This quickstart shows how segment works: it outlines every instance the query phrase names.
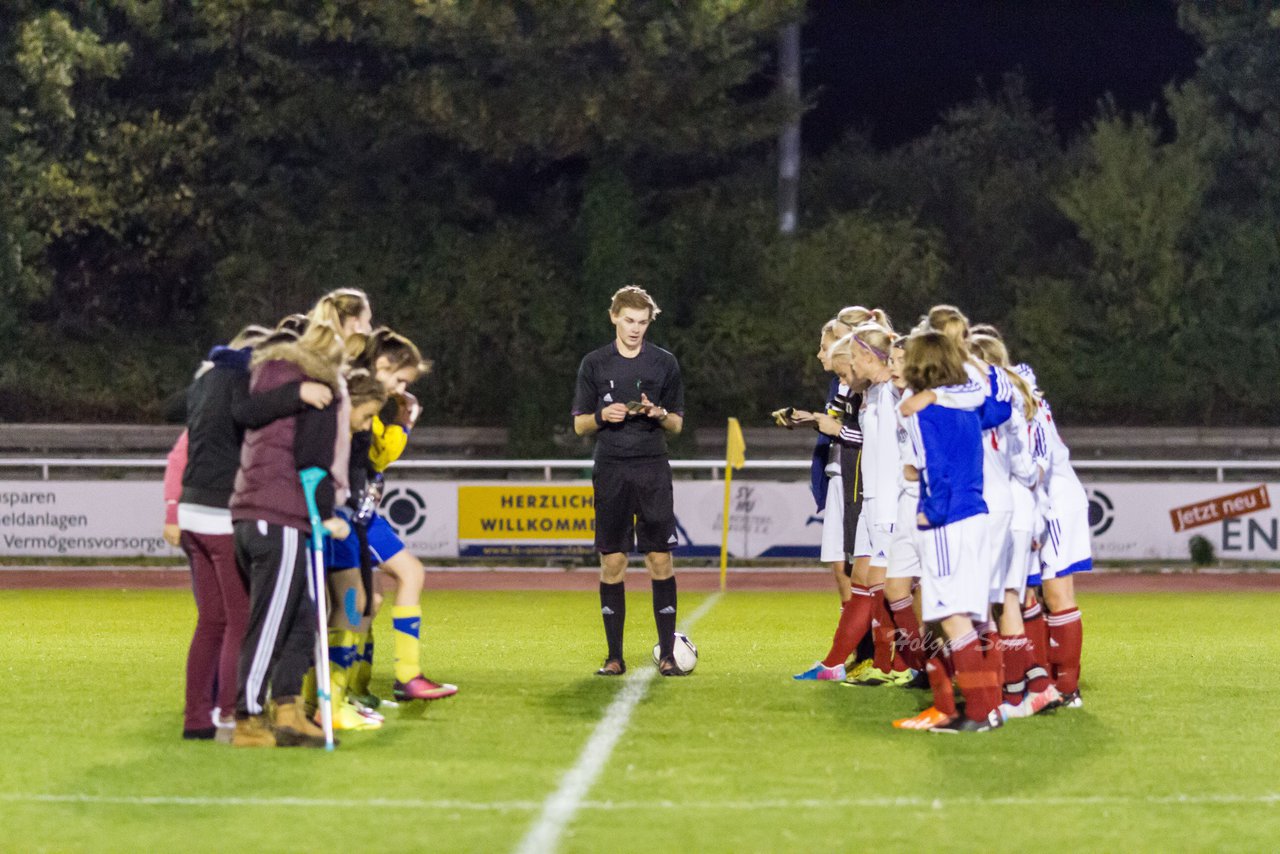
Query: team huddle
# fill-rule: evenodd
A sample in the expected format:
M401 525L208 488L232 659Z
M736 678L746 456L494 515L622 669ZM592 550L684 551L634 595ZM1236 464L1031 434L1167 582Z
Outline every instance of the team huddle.
M1087 500L1030 366L1012 364L998 330L990 326L973 326L956 307L936 305L907 336L896 336L884 311L847 307L823 327L818 358L834 378L825 408L812 412L790 408L773 413L781 427L812 426L820 432L814 459L814 495L824 512L821 560L831 564L843 602L829 654L795 679L835 681L854 686L930 686L934 703L916 716L893 722L897 728L944 732L984 731L1055 708L1082 706L1079 688L1082 627L1074 596L1073 574L1092 569Z
M385 470L402 455L421 408L406 388L431 368L412 341L386 328L372 329L369 301L361 290L341 289L324 296L307 315L288 315L272 329L249 325L225 346L212 349L184 395L186 429L170 453L165 478L165 539L182 547L190 561L198 618L188 656L183 738L216 739L242 747L325 746L325 732L316 724L318 697L331 701L333 730L370 730L383 726L380 708L400 702L434 700L456 694L457 687L425 678L420 665L421 598L424 570L377 511ZM370 687L374 646L371 624L383 601L373 580L377 567L396 585L393 607L394 700L379 698ZM326 535L323 561L327 591L327 686L316 685L318 605L325 604L326 592L311 585L307 545L317 517ZM299 473L312 468L324 473L311 495L305 492Z
M866 686L929 686L933 704L895 727L940 732L983 731L1058 707L1078 707L1082 631L1072 575L1091 569L1087 500L1031 368L1011 363L997 329L971 325L954 306L936 306L905 336L895 335L884 311L846 308L823 326L818 359L833 376L826 406L813 412L789 408L773 413L780 426L817 429L812 488L823 515L821 559L831 565L843 606L828 655L794 678ZM369 302L360 290L344 289L325 295L307 315L289 315L273 329L251 326L207 356L185 394L186 429L170 454L165 480L166 538L190 558L198 618L188 657L184 738L225 740L236 746L323 746L327 738L317 719L337 730L378 729L385 704L446 698L458 688L426 678L419 665L423 568L377 511L385 470L402 455L421 408L406 388L431 368L411 341L386 328L372 329ZM696 657L680 663L672 551L677 541L666 437L682 430L684 392L673 355L644 341L659 308L646 292L632 285L616 292L608 309L616 340L587 355L579 370L573 410L575 432L596 438L594 484L601 609L608 651L598 676L623 675L624 577L630 553L642 550L651 576L659 674L685 676ZM370 687L374 647L371 625L381 604L374 568L393 580L394 701L379 698ZM324 591L311 582L306 544L315 520L325 530ZM312 494L305 491L299 472L323 472ZM327 632L317 630L319 613L328 613Z

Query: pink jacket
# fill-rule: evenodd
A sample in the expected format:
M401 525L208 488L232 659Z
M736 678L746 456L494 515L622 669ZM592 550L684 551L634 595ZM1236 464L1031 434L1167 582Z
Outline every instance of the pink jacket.
M178 523L177 511L182 489L182 480L188 457L188 432L184 429L167 456L164 480L165 525L174 525Z

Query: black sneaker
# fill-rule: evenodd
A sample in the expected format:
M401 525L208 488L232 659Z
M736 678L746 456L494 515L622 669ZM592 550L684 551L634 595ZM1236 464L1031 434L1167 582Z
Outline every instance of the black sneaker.
M210 740L214 739L217 732L217 728L212 726L206 728L184 729L182 735L183 740Z
M626 673L626 663L621 659L606 659L601 667L594 674L598 676L620 676Z
M658 665L659 674L665 677L675 677L688 675L688 671L682 670L676 663L673 657L662 658Z
M949 721L933 727L928 731L953 734L955 733L984 732L997 729L1004 725L998 709L990 712L986 720L982 721L975 721L963 715L959 715Z
M930 687L929 683L928 676L925 670L921 669L916 674L911 680L903 684L901 687L907 689L926 689Z

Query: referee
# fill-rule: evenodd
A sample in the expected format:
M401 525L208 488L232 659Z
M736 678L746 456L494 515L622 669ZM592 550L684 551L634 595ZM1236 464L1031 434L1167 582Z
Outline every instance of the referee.
M584 356L579 369L573 406L574 428L578 436L597 434L593 475L595 518L595 545L601 559L600 599L609 654L596 675L617 676L627 672L622 650L625 615L625 575L630 551L642 551L651 577L653 605L660 649L659 672L666 677L686 675L675 663L673 653L677 598L671 550L678 543L666 433L679 434L683 424L684 391L678 362L671 353L644 341L647 330L660 311L652 297L640 287L626 286L614 293L608 313L617 333L614 341Z

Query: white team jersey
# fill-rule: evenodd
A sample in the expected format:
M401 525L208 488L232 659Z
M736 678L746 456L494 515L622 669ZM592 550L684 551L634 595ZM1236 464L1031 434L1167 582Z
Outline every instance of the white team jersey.
M888 527L895 523L897 514L898 480L902 467L899 461L896 408L898 401L896 390L890 381L870 385L864 394L863 405L859 413L863 444L861 467L864 503L872 509L873 517L868 520L873 524Z
M991 391L988 378L979 366L970 361L965 361L965 369L968 381L962 385L940 387L933 389L938 404L947 408L969 410L980 408Z
M1010 420L1006 423L1007 431L1001 438L1009 464L1014 511L1012 525L1013 531L1028 532L1033 530L1035 511L1035 500L1033 492L1039 480L1039 470L1031 456L1030 427L1025 418L1025 399L1014 385Z
M1071 482L1080 483L1070 463L1070 452L1058 433L1048 401L1042 398L1039 402L1035 420L1032 426L1032 445L1031 454L1036 463L1045 473L1045 482L1049 483L1058 478Z
M899 492L918 498L919 494L919 481L908 481L905 477L903 469L907 465L920 469L908 428L908 419L901 414L896 404L894 408L895 418L895 430L898 449L898 457L899 465L897 473ZM902 390L900 402L910 397L913 393L910 389Z
M1091 568L1091 549L1087 495L1071 465L1069 451L1059 435L1048 402L1041 399L1032 428L1032 456L1045 474L1042 489L1037 491L1037 499L1044 502L1046 538L1041 550L1042 577L1048 579L1070 572L1087 571Z
M1012 491L1014 479L1023 487L1033 487L1039 475L1029 451L1028 432L1022 395L1010 381L1002 369L992 368L997 390L995 397L1010 404L1011 408L1010 418L996 427L985 430L983 436L984 462L984 498L993 514L1012 510L1014 497Z

